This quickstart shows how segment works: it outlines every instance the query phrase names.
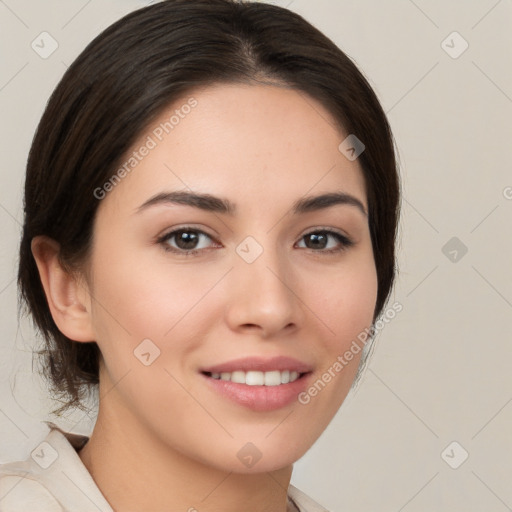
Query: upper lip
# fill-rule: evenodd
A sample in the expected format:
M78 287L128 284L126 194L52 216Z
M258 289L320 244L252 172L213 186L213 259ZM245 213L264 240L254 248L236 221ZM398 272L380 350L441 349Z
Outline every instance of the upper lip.
M272 371L282 371L286 370L295 371L299 373L306 373L312 371L311 365L290 357L283 356L271 357L273 358L253 357L245 357L206 367L200 369L201 372L212 373L222 373L224 372L231 373L235 371L259 371L263 372Z

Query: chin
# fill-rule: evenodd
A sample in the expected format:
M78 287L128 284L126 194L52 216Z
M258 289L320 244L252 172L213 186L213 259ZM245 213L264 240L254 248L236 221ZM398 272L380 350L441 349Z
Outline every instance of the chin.
M268 429L265 429L265 434L258 437L248 436L242 440L238 437L226 443L218 443L213 458L208 461L209 464L223 471L241 474L252 474L276 471L291 466L307 452L318 436L313 439L307 439L302 429L297 429L296 436L288 432L285 436L274 433L268 434Z

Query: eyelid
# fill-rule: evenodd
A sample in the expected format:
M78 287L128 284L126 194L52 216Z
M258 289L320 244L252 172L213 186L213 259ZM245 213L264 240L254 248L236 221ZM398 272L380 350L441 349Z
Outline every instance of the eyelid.
M337 228L335 228L328 226L316 226L313 228L311 228L307 230L300 236L302 237L306 236L306 235L318 232L327 232L339 234L341 236L347 239L347 240L351 240L351 238L349 234Z
M202 228L190 224L186 225L169 228L169 230L165 230L164 234L160 235L157 235L156 240L161 239L166 237L169 235L179 231L187 230L196 231L199 233L204 234L213 239L217 236L209 233ZM342 230L328 226L317 226L310 228L306 229L302 235L298 238L301 238L309 234L321 231L333 232L339 234L347 239L351 239L350 235Z
M215 238L217 236L210 233L201 226L196 225L192 224L185 224L169 227L162 231L162 234L157 235L154 239L160 239L166 237L171 234L173 234L178 231L188 230L193 231L207 235L211 238Z

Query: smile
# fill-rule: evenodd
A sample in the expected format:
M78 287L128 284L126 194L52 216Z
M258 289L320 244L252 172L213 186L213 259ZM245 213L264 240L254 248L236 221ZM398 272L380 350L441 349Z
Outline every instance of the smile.
M206 375L214 379L219 380L228 381L240 384L244 384L250 386L277 386L294 382L302 375L298 372L293 370L288 370L280 371L278 370L262 372L264 371L247 371L238 370L231 372L227 372L215 373L205 372Z
M308 386L313 376L312 372L302 373L287 370L275 371L266 371L266 372L250 370L250 371L238 371L214 373L201 372L202 377L209 388L216 395L245 408L260 412L268 412L281 409L297 403L298 397ZM269 384L264 384L268 377ZM289 379L284 383L280 381Z

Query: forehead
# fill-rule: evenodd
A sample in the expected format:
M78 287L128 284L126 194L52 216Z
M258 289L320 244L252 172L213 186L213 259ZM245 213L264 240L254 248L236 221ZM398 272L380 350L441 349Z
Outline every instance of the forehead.
M358 161L349 161L337 148L347 135L340 130L331 114L316 100L302 92L288 88L265 85L218 84L190 92L164 110L140 136L122 162L127 170L124 177L107 196L105 203L115 203L119 209L132 209L141 204L141 200L159 192L184 189L227 197L238 205L254 212L264 204L281 205L308 194L315 194L336 190L354 195L366 206L364 178Z

